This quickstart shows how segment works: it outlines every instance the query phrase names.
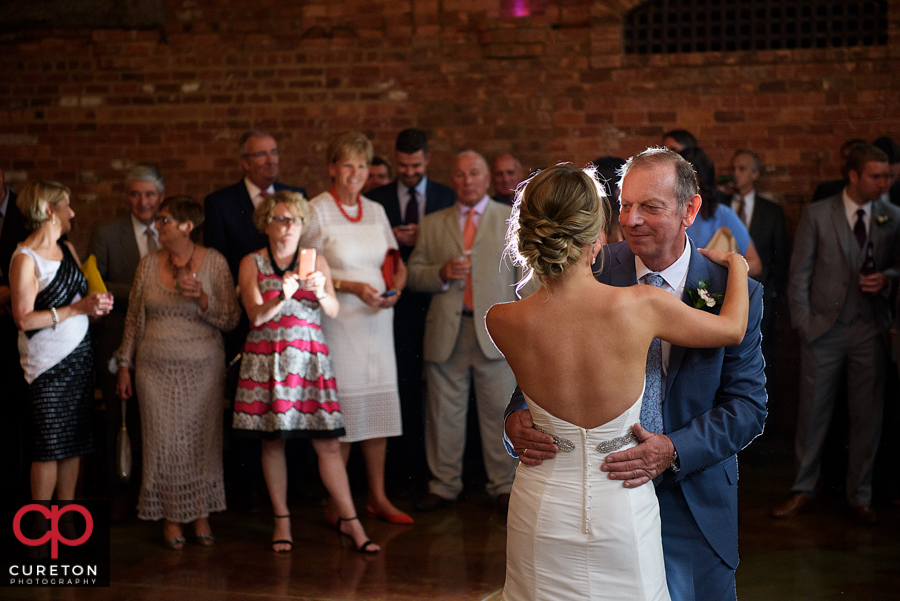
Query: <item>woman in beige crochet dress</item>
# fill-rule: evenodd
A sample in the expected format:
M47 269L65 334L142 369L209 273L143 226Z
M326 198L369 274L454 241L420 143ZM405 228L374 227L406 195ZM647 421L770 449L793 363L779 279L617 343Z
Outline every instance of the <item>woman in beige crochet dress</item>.
M182 523L192 522L197 543L208 547L215 542L207 519L210 512L225 510L222 462L222 431L224 350L221 333L237 326L239 312L234 285L225 259L216 251L197 244L203 219L202 207L188 196L168 197L160 206L157 222L161 251L146 255L139 264L130 298L122 345L115 354L119 365L117 391L120 397L129 398L133 393L130 369L134 369L140 409L143 444L143 474L137 515L144 520L164 520L163 537L167 548L183 549Z

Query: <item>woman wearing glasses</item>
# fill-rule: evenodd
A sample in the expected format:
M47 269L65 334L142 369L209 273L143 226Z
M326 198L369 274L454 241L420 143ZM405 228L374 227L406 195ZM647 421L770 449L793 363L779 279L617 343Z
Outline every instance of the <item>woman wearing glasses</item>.
M215 542L207 519L210 512L225 510L222 459L222 426L224 374L224 350L221 333L237 326L239 312L232 278L222 254L198 244L204 213L199 204L188 196L173 196L161 203L156 224L161 249L144 257L139 264L130 296L122 344L115 354L118 365L117 393L122 398L131 398L133 391L130 369L134 370L139 403L143 442L143 476L138 504L138 517L147 520L164 520L163 536L166 547L181 550L185 543L181 525L192 522L196 543L208 547Z
M368 540L355 510L338 438L345 433L331 358L321 326L323 312L329 318L337 318L339 307L327 261L319 254L314 262L303 259L313 254L300 246L300 237L309 220L309 205L301 194L281 190L263 199L254 212L254 225L269 238L267 246L244 257L240 264L239 279L241 295L251 326L244 348L234 410L233 430L262 438L262 467L275 517L272 550L278 553L291 551L293 543L287 497L286 439L309 437L319 459L319 474L336 507L339 516L336 525L341 536L349 536L358 552L375 553L380 549Z

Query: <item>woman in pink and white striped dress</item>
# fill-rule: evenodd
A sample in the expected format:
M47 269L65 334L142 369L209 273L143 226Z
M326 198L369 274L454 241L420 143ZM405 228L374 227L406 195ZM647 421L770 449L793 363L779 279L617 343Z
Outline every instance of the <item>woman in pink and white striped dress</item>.
M267 196L254 211L254 224L269 237L267 247L247 255L240 264L239 281L240 292L251 326L244 349L234 412L233 428L262 439L262 467L275 516L272 550L285 553L293 549L287 501L287 478L285 443L288 438L309 437L318 456L321 479L339 509L338 531L352 540L357 552L376 553L380 548L367 539L354 507L338 440L345 433L331 359L321 328L322 313L335 318L339 310L327 261L317 256L314 268L301 268L299 240L309 214L308 203L300 194L283 191Z

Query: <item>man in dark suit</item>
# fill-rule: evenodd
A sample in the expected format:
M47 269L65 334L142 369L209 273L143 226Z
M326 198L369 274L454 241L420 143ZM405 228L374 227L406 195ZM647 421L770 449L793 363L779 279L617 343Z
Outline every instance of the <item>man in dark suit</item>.
M304 189L283 184L278 181L280 156L276 141L269 133L252 129L241 136L239 146L243 178L234 184L209 194L204 200L204 244L223 253L236 283L240 261L246 255L267 245L267 237L254 226L252 217L255 209L264 197L277 191L286 190L306 194ZM252 440L236 437L231 442L229 455L236 473L236 489L242 497L237 504L252 512L258 511L260 506L259 492L262 487L260 445ZM249 322L244 311L237 328L225 335L225 348L227 361L232 362L242 350L249 328ZM229 371L230 377L226 386L226 396L233 399L237 384L236 368ZM301 479L292 476L293 483L297 484Z
M154 167L137 166L126 175L127 197L130 210L129 215L97 226L92 233L88 252L96 257L98 270L115 302L113 311L104 319L93 325L93 341L96 357L98 383L102 391L106 412L106 454L112 519L123 519L136 504L140 478L140 433L139 410L136 398L128 399L126 407L126 419L133 452L133 471L129 485L123 484L117 474L116 451L117 435L122 423L122 404L116 393L117 376L108 372L108 362L121 343L132 285L138 264L143 256L158 249L158 233L155 227L155 219L164 195L164 179Z
M791 489L793 496L771 514L778 518L792 517L805 508L814 497L821 466L821 459L842 375L846 373L848 393L848 467L846 481L846 499L862 523L873 524L878 519L871 505L874 462L881 435L890 323L889 294L900 273L900 208L879 199L889 186L888 156L872 145L854 146L848 157L848 185L841 194L806 206L798 224L791 261L788 295L792 322L801 337L801 374L795 452L798 471Z
M398 372L398 380L404 436L389 439L388 471L398 483L402 483L405 487L422 485L427 477L427 469L425 464L422 362L425 317L429 306L431 294L406 290L395 306L394 315L395 350ZM408 260L416 244L420 219L426 215L453 205L457 200L453 189L428 179L425 173L430 159L426 134L419 129L405 129L398 134L395 149L395 158L398 176L395 181L369 192L367 197L383 206L398 242L404 263Z
M890 186L888 192L882 195L882 200L900 206L900 141L890 137L884 136L873 141L872 145L882 150L888 157L890 176Z
M634 429L640 445L609 455L601 468L613 479L625 481L625 487L641 485L656 477L656 492L659 503L668 588L673 601L700 599L735 600L735 570L738 564L737 527L737 453L762 432L766 413L766 394L759 332L762 309L762 287L751 280L748 328L742 343L731 347L711 349L687 349L662 342L661 433L653 434L640 427ZM664 289L690 303L688 290L697 287L698 281L708 281L710 291L724 292L728 271L701 256L685 233L699 209L700 197L691 165L670 150L648 149L628 161L622 175L620 222L626 241L605 247L598 280L611 286L634 286L644 274L655 273L662 277ZM532 421L521 397L514 397L507 410L508 450L528 466L553 457L557 449L550 437L531 429Z
M518 185L525 179L525 173L521 162L515 157L509 153L503 153L495 156L491 162L491 178L495 193L494 200L509 205L513 204Z
M739 150L733 155L732 164L735 192L731 199L731 206L747 227L762 264L762 273L756 278L763 286L763 314L761 326L762 350L766 365L767 380L769 380L773 364L772 355L776 299L784 295L789 261L789 247L784 214L782 208L770 200L756 193L755 185L760 176L761 162L757 154L749 150Z
M28 421L25 380L21 367L17 344L18 330L12 318L8 271L13 253L17 245L28 236L24 218L16 205L17 193L5 184L4 172L0 168L0 380L4 387L4 397L10 401L6 406L9 412L0 425L0 448L5 459L2 474L2 480L9 483L9 499L17 501L30 499L29 480L30 459L26 450L26 438L23 427Z
M232 185L209 194L204 200L204 244L222 253L228 262L233 278L237 281L239 263L244 256L267 245L267 237L257 230L252 221L253 212L264 197L276 191L287 190L300 193L306 196L304 189L283 184L277 181L279 173L279 152L275 139L267 133L257 130L252 130L242 135L240 142L241 165L244 176L242 180Z

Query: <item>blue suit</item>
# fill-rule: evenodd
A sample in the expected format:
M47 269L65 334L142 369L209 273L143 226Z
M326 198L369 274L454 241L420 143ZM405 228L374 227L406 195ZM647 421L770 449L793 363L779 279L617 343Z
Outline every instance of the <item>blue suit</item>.
M244 256L267 245L267 236L258 231L253 223L254 207L243 179L235 184L209 194L204 201L204 244L221 252L227 261L234 280L237 281L239 264ZM274 187L275 191L287 190L300 193L306 196L304 189L275 182Z
M669 470L656 490L659 501L668 586L673 600L692 599L735 599L733 570L738 566L737 453L763 431L766 414L764 364L760 347L760 325L762 314L762 286L750 279L749 283L750 305L747 333L740 344L724 348L696 349L672 346L668 365L663 410L665 433L672 441L679 457L680 471L675 478ZM600 283L621 287L636 285L634 255L625 241L604 247L602 272L595 274ZM708 280L711 292L725 292L728 270L702 257L691 242L691 256L685 286L685 291L696 288L698 280ZM524 400L519 396L513 398L506 413L525 408ZM690 302L686 291L683 299Z

